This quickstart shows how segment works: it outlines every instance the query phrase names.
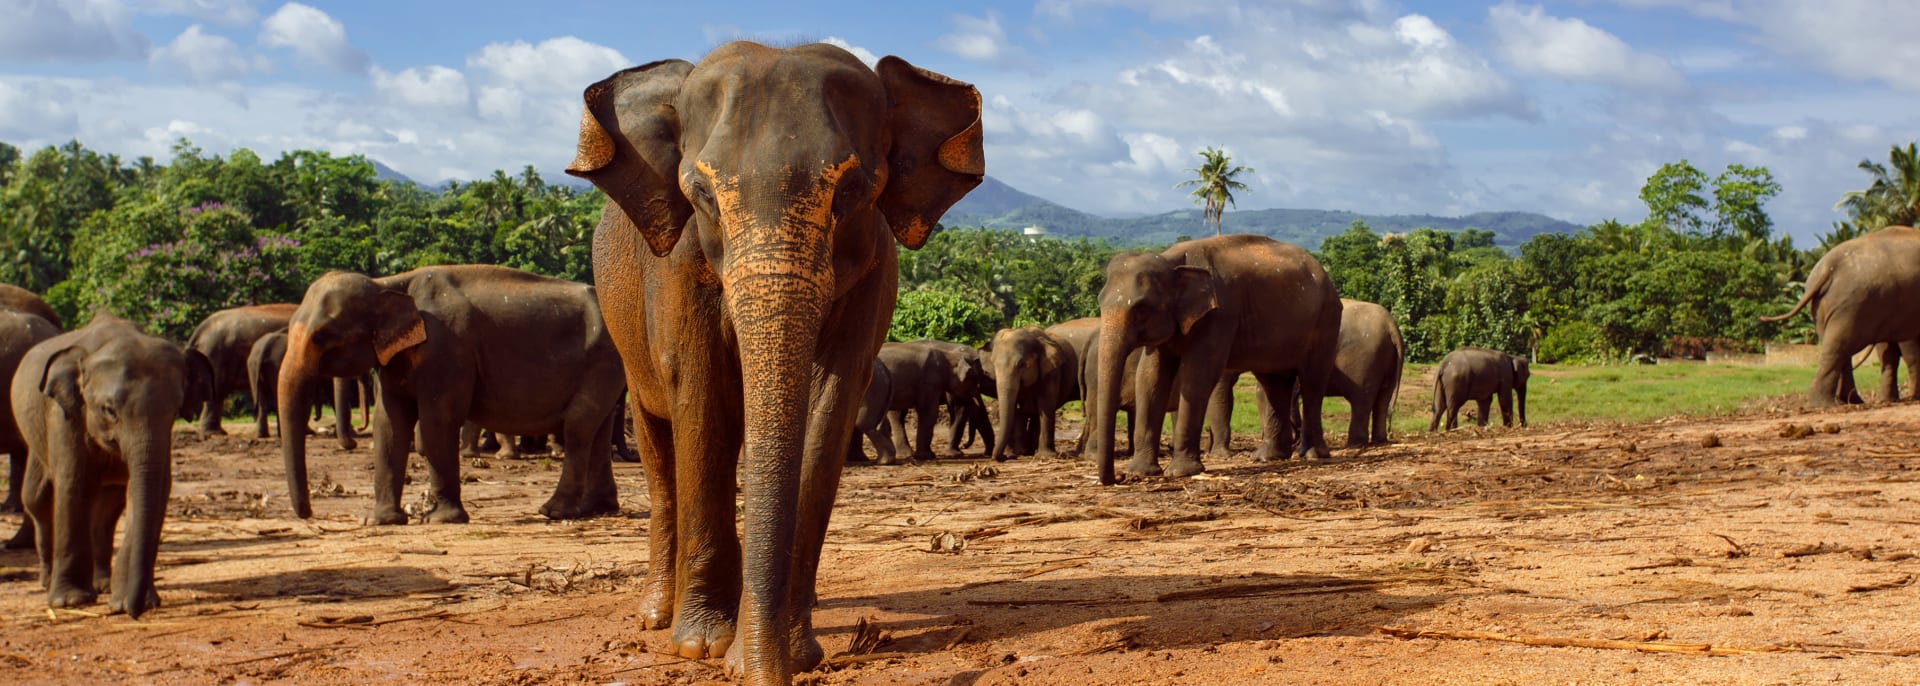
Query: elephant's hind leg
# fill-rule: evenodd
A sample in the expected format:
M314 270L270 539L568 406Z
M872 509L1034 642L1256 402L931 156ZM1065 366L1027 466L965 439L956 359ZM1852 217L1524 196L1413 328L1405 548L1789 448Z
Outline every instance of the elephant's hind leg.
M609 414L589 429L587 421L569 422L563 429L562 450L564 454L560 478L553 495L539 509L540 514L552 519L575 519L615 513L618 509L611 467L611 438L613 415Z

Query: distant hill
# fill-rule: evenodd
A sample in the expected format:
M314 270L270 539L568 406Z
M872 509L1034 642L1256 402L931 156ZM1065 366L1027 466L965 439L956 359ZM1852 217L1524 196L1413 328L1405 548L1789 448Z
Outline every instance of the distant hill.
M1200 208L1126 218L1103 217L1075 210L1021 191L989 177L977 188L948 211L940 222L947 227L979 227L1016 230L1038 225L1057 237L1083 236L1105 238L1119 244L1168 244L1183 236L1200 237L1211 232L1202 222ZM1272 209L1228 212L1224 215L1223 232L1260 234L1316 250L1324 238L1344 232L1354 220L1362 220L1377 233L1403 232L1424 226L1453 232L1472 227L1495 232L1497 245L1513 249L1539 233L1572 233L1584 227L1539 214L1524 212L1482 212L1459 217L1424 215L1372 215L1340 210Z
M377 159L368 158L376 171L376 179L398 183L419 185L416 181L392 168Z

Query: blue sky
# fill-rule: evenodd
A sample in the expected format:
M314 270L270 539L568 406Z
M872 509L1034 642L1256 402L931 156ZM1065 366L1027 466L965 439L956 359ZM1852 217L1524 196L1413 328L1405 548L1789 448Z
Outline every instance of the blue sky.
M296 147L365 154L420 180L469 179L530 164L554 176L572 156L582 87L622 67L671 56L693 60L731 38L832 41L869 60L888 53L979 86L985 101L989 173L1016 187L1083 210L1112 214L1159 212L1191 206L1175 185L1206 145L1222 146L1255 171L1239 208L1287 207L1454 215L1486 210L1530 210L1581 223L1644 216L1636 191L1661 163L1686 158L1713 176L1730 163L1767 165L1786 189L1769 207L1781 229L1804 241L1827 229L1840 193L1866 184L1854 163L1920 137L1920 3L1912 0L1579 0L1436 2L1373 0L1038 0L979 3L858 2L255 2L248 0L0 0L0 140L33 147L77 138L98 150L163 158L181 135L215 154L245 146L269 156Z

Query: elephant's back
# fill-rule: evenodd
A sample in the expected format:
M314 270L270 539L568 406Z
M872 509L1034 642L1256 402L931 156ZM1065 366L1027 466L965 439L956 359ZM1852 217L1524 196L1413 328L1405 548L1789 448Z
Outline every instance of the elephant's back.
M55 325L36 315L12 311L0 311L0 374L5 374L7 378L13 378L29 350L39 343L60 334ZM12 411L11 392L0 399L0 437L0 449L10 450L21 447L19 432Z
M0 308L37 316L45 320L57 329L63 326L62 321L51 307L37 294L29 290L9 284L0 283Z

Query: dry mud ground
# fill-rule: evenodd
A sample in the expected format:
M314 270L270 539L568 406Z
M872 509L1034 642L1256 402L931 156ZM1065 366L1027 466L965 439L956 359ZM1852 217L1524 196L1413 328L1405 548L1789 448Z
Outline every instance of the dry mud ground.
M848 468L822 568L817 625L832 661L803 680L817 684L1668 683L1920 683L1920 404L1799 412L1790 400L1733 417L1615 426L1555 426L1516 431L1470 429L1364 451L1337 450L1331 463L1252 465L1243 451L1196 479L1149 479L1102 489L1079 461L948 459L913 466ZM618 465L624 513L587 522L548 522L533 513L558 476L551 460L465 460L471 525L362 527L370 492L367 452L341 453L329 440L313 439L317 488L330 490L310 522L289 517L274 445L236 435L202 441L182 432L158 583L165 606L142 620L46 610L29 552L0 553L0 683L696 683L725 678L716 664L657 654L669 634L635 628L636 588L644 566L647 500L638 465Z

